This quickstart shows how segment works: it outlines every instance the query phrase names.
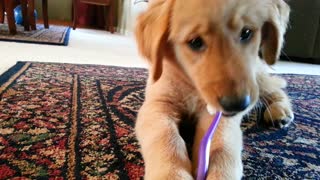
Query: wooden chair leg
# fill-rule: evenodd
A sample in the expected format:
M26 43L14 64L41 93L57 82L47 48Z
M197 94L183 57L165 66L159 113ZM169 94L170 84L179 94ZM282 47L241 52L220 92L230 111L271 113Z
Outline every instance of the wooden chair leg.
M48 29L49 28L48 15L48 1L46 0L42 0L42 5L43 17L45 29L46 28Z
M14 1L10 0L5 0L5 8L7 15L8 23L10 34L15 34L17 33L16 28L14 14Z
M20 3L21 1L22 11L23 19L24 29L25 31L29 31L30 29L28 14L27 0L21 0Z
M5 10L4 1L2 0L0 0L0 23L2 23L3 25L4 21L4 14Z
M109 31L112 33L114 33L114 12L115 14L114 4L113 0L111 0L110 3L108 13L108 21Z
M36 30L36 22L34 14L35 5L35 1L33 0L28 0L28 12L30 20L29 23L31 27L32 30Z
M78 3L77 0L73 0L73 30L75 30L77 26L78 16L77 7Z

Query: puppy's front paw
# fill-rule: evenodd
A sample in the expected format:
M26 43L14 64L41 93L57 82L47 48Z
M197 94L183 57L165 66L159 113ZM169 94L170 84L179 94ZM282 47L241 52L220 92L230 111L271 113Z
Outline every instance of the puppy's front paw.
M207 179L208 180L241 180L243 175L243 167L241 162L234 166L235 167L229 166L228 168L228 166L224 169L214 169L212 167L208 174Z
M173 167L169 169L165 168L159 166L159 167L154 168L152 171L148 171L145 175L144 179L149 180L193 180L193 178L192 176L187 170L178 168L179 167Z
M207 180L241 180L241 179L243 175L243 166L241 156L241 152L240 147L234 144L229 148L225 148L221 150L216 150L211 152L210 158L210 162L208 171ZM231 149L235 147L238 147L235 149Z
M286 127L293 121L294 117L293 111L292 110L289 104L279 102L275 102L267 106L267 107L264 113L264 121L266 125L275 127L279 127L281 128Z

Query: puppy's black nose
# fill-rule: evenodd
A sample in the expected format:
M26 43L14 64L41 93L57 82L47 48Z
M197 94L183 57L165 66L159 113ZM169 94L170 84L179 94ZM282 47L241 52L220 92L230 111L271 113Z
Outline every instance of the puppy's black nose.
M224 96L219 99L219 102L222 107L224 111L231 112L239 112L245 110L250 104L251 99L249 95L244 96L240 97L234 96Z

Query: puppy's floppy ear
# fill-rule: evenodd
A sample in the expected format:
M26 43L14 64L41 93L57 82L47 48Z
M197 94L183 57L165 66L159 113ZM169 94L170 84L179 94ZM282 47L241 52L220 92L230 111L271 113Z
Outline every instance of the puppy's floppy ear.
M143 56L149 60L151 65L151 70L150 74L154 82L158 80L162 73L162 60L168 50L169 45L168 44L169 28L171 12L174 0L152 0L147 10L138 17L135 32L136 39L138 46L138 48L142 56Z
M288 5L286 4L284 0L271 0L271 4L269 4L268 17L268 19L263 26L262 31L262 41L261 50L263 58L265 59L267 63L271 65L275 63L279 57L281 52L282 47L285 33L287 28L287 24L289 20L290 9Z

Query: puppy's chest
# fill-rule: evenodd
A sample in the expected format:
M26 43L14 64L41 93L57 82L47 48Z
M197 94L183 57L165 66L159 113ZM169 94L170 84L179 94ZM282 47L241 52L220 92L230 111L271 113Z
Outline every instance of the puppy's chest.
M189 154L190 158L191 156L191 150L194 142L194 138L197 124L198 122L199 116L205 108L205 104L204 103L199 97L195 96L190 96L185 102L185 111L182 113L181 118L179 125L179 131L181 136L184 140L186 144Z
M200 114L205 108L206 107L204 101L195 93L191 93L193 94L189 94L184 100L184 103L182 103L186 106L184 108L185 114L186 114L191 117L192 116L197 116L197 114Z
M191 152L194 141L194 137L196 132L196 125L197 127L198 118L197 114L190 114L186 113L182 115L181 120L179 124L179 132L181 136L185 142L188 152L190 159L192 154Z

